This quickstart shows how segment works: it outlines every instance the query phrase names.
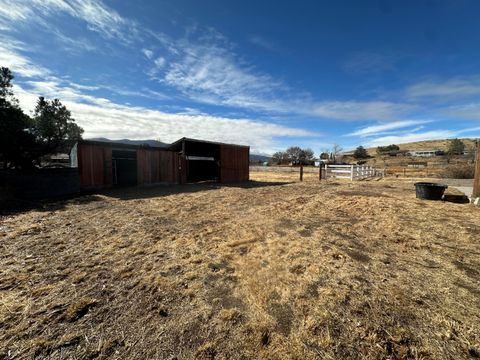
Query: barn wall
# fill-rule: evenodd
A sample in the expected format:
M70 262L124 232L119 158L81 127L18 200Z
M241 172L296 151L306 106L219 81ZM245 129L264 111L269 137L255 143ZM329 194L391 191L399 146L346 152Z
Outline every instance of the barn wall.
M137 152L137 165L138 185L145 185L159 183L179 183L179 157L177 153L170 151L151 149L139 149Z
M79 173L80 179L80 184L82 188L97 188L111 185L112 181L112 160L112 152L110 148L97 145L83 144L78 144L77 152Z
M221 145L220 154L221 161L220 162L221 169L220 182L224 183L233 182L243 182L249 180L249 148L232 145Z

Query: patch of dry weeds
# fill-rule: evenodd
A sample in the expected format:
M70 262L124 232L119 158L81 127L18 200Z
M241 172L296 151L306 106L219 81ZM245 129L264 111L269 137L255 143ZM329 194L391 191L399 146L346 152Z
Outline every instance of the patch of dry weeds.
M480 350L480 211L468 205L415 200L413 182L390 180L355 182L318 182L315 174L306 174L304 183L295 182L297 174L251 173L256 182L246 186L220 186L203 185L174 188L129 189L126 194L119 190L96 196L94 201L84 198L68 201L50 211L32 211L1 219L0 231L0 358L21 358L224 359L457 359L478 357Z

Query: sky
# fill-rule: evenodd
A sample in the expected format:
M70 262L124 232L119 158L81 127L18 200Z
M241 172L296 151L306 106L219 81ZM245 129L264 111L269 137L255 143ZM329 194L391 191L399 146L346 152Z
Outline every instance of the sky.
M267 154L293 146L311 147L316 155L338 143L346 150L361 145L368 147L424 140L480 136L480 1L472 0L340 0L336 1L184 0L0 0L0 66L8 66L14 73L15 93L26 113L32 110L38 97L59 98L71 112L77 123L85 129L84 138L103 137L114 139L154 139L170 143L184 136L207 140L250 145L252 153Z

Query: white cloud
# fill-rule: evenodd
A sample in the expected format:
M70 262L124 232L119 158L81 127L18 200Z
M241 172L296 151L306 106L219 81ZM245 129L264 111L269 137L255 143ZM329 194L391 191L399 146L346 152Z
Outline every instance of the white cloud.
M357 101L331 101L327 102L321 102L314 105L311 110L312 114L322 117L327 118L343 120L387 120L394 119L415 109L414 105L381 101L367 101L363 102Z
M50 73L47 69L37 65L33 64L28 58L24 56L20 53L24 48L24 44L19 42L14 41L0 36L0 66L4 66L9 68L14 74L18 74L22 76L28 77L41 76L46 76Z
M154 63L157 69L159 69L165 66L166 62L166 59L162 57L159 57L154 60Z
M469 78L454 78L443 81L426 81L415 84L407 88L405 92L407 97L412 99L427 98L438 98L442 101L470 97L480 95L480 76L473 76Z
M77 123L85 129L85 137L105 137L113 139L127 138L132 139L144 139L149 138L160 139L166 142L172 142L182 137L190 137L213 141L227 142L250 145L253 153L271 153L279 147L280 141L286 138L311 137L319 137L318 133L301 129L284 126L259 120L240 118L228 118L203 114L171 113L140 107L130 106L114 103L107 99L87 95L70 86L63 86L57 81L29 81L29 89L16 85L14 91L24 109L29 112L34 108L38 95L44 95L51 98L58 96L71 112Z
M295 91L284 83L258 70L247 63L233 51L235 47L224 36L212 29L192 29L185 38L175 40L164 34L158 33L142 28L133 21L122 17L115 11L98 0L0 0L0 5L5 5L5 9L0 14L0 25L4 20L13 29L17 27L15 22L39 21L51 31L65 44L71 48L75 46L77 39L71 39L58 29L49 26L53 23L47 18L60 14L68 14L87 23L90 29L99 33L106 38L114 38L133 46L137 45L132 39L154 39L167 50L168 57L156 57L151 49L144 48L140 50L154 64L145 74L177 90L190 101L220 106L237 108L249 111L259 111L271 114L295 114L318 118L346 120L391 120L407 114L413 107L412 105L383 101L314 101L309 93ZM21 75L29 76L40 75L40 69L35 69L33 64L21 64L21 59L11 57L15 54L5 54L10 56L8 63L15 63ZM91 43L79 41L78 45L81 51L92 50ZM250 40L259 45L268 45L263 38L253 36ZM13 17L7 16L12 11ZM27 67L33 72L28 73Z
M142 53L144 54L146 58L151 59L153 58L154 54L152 50L146 49L142 49Z
M465 119L472 120L480 120L480 103L469 103L467 104L450 106L441 110L441 113L450 117L455 118Z
M383 146L391 144L399 144L413 142L429 140L441 140L454 137L458 135L458 131L446 130L430 130L432 131L421 132L417 132L409 133L401 135L392 135L380 137L373 139L368 142L368 146L374 147L379 146Z
M432 122L431 120L401 120L397 121L364 127L357 130L347 136L358 136L362 137L375 136L383 133L387 131L402 129L413 126L418 125L424 124Z
M127 43L131 42L138 37L138 27L135 22L122 17L114 10L104 4L99 0L0 0L0 24L12 31L16 31L18 27L19 23L30 21L39 23L47 28L51 28L51 23L47 18L60 14L67 14L86 23L89 29L98 33L107 38L115 38Z
M285 90L285 85L265 74L256 73L253 69L239 65L235 56L228 48L228 44L220 44L217 39L208 38L201 43L194 43L190 40L184 39L175 44L175 51L178 55L172 54L175 58L166 71L163 79L164 83L177 89L189 97L201 102L237 107L271 110L278 110L274 95L275 92Z
M430 140L440 140L464 136L467 134L471 136L476 137L480 136L480 127L474 127L472 128L467 128L455 130L433 130L422 132L418 132L414 131L406 133L399 135L392 135L375 138L369 141L367 145L372 147L389 145L390 144L398 144Z

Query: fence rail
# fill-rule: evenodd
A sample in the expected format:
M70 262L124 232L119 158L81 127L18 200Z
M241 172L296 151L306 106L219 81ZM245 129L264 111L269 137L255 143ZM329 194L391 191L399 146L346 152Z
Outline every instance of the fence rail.
M383 172L374 168L370 166L360 165L332 165L326 164L325 169L325 178L337 178L344 179L357 180L380 176L384 176Z
M321 174L319 174L320 169L317 167L297 167L275 166L271 166L267 167L263 166L250 166L250 171L286 173L300 173L300 179L303 179L303 173L314 173L318 174L320 179L336 178L341 179L358 180L373 177L385 176L384 170L379 170L370 166L352 165L332 165L328 164L321 170Z

